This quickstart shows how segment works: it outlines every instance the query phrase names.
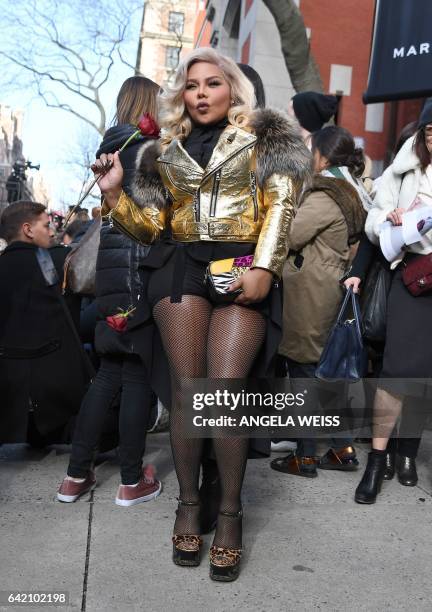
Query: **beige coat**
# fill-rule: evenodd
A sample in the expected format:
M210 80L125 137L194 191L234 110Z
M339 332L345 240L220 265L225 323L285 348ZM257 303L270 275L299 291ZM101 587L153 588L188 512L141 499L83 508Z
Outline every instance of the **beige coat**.
M337 315L343 295L343 290L339 281L349 268L350 250L348 243L348 226L341 209L327 191L313 191L308 194L299 208L295 218L292 223L289 238L290 254L285 264L283 273L284 293L283 338L279 348L281 354L301 363L318 363L328 335ZM347 206L351 201L356 208L360 203L355 191L346 181L336 181ZM296 255L294 251L304 258L300 269L295 265Z

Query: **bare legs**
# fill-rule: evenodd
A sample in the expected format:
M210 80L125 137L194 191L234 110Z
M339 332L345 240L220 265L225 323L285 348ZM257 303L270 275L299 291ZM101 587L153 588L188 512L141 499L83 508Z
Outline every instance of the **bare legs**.
M401 413L403 401L403 397L390 394L388 391L378 388L375 397L373 415L373 434L372 447L373 449L382 451L386 450L388 441L399 417Z
M377 496L380 491L386 468L385 457L385 452L387 444L397 420L401 412L402 404L402 397L392 395L383 389L377 389L374 406L373 419L373 434L372 449L368 456L368 461L364 473L355 493L355 502L365 504L374 504Z

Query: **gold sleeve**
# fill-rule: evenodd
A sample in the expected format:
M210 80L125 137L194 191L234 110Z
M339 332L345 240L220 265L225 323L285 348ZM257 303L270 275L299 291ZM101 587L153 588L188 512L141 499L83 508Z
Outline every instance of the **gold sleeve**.
M288 239L290 227L297 201L297 197L301 187L301 183L295 181L286 175L273 174L266 181L263 190L263 200L266 213L255 251L253 266L269 270L278 278L282 276L282 271L288 252Z
M148 207L140 208L134 202L126 193L122 191L116 207L111 210L103 203L101 212L102 216L110 218L119 229L133 239L143 244L150 244L157 240L165 226L167 209L160 210L155 207Z

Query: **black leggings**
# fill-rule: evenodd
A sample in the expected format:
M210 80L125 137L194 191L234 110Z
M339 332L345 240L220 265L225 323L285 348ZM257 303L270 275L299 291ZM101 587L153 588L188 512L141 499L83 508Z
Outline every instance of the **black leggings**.
M136 484L142 475L142 459L145 449L146 433L149 421L151 408L151 389L144 366L139 357L135 355L124 356L103 356L99 370L82 403L76 425L72 446L72 451L68 471L70 477L85 478L90 470L95 450L99 442L105 418L117 395L121 391L119 426L120 435L119 452L122 485Z

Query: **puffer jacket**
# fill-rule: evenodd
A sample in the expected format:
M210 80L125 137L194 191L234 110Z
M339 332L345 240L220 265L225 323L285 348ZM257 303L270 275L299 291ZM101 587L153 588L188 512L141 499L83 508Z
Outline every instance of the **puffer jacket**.
M96 267L96 298L98 322L96 326L95 341L96 349L99 354L126 353L134 352L129 332L118 333L107 325L105 318L137 305L138 299L143 292L143 285L145 281L140 265L149 252L151 247L140 244L119 231L108 218L102 222L100 242ZM124 170L124 176L122 187L125 193L130 193L135 167L135 163L138 150L146 138L142 136L132 142L125 150L120 153L120 157ZM120 148L127 139L136 129L130 125L120 125L110 128L106 133L104 139L96 155L100 157L101 153L112 153Z
M104 222L101 229L101 238L96 267L96 297L99 317L104 319L108 316L118 313L119 309L126 309L131 306L135 306L142 291L142 280L140 272L140 265L142 261L148 254L150 248L133 241L108 222Z

